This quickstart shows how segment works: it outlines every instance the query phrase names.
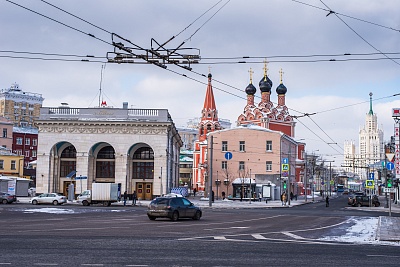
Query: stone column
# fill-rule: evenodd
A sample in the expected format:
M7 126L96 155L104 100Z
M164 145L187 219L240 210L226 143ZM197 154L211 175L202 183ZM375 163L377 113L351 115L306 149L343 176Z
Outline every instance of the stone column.
M75 177L86 176L88 177L88 179L76 179L76 183L75 194L79 194L85 190L91 189L91 185L89 189L89 164L88 166L89 161L89 157L87 152L77 152L76 157L76 169L77 172Z

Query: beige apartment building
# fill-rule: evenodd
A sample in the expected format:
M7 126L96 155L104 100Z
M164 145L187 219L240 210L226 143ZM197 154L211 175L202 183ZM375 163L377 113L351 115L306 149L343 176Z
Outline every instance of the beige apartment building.
M41 94L25 92L20 89L18 84L13 83L10 88L2 89L0 91L0 115L10 120L14 123L14 126L21 127L30 127L34 126L34 121L39 117L40 113L40 109L44 100Z

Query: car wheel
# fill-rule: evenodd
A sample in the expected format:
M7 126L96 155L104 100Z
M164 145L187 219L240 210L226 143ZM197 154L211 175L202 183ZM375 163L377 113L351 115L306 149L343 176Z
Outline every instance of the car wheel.
M179 218L179 214L176 210L175 213L174 211L171 217L172 222L173 221L177 221Z
M201 216L201 212L200 211L196 211L195 216L194 214L193 220L200 220Z
M151 220L156 220L156 218L157 217L153 216L148 215L148 218Z
M376 202L375 205L375 207L379 207L380 206L380 202Z
M103 206L109 206L107 201L105 201L104 203L103 201Z
M55 200L51 203L54 205L55 205L55 206L59 204L57 200Z
M3 204L7 204L9 202L5 199L3 199L2 202Z
M83 206L89 206L89 202L85 200L85 201L82 202Z
M37 200L33 200L32 203L33 205L37 205L38 203L38 201Z

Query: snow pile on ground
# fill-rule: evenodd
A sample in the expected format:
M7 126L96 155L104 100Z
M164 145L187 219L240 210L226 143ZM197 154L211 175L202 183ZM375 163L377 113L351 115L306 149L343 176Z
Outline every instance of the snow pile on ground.
M345 225L352 224L352 226L346 228L346 234L339 236L328 236L319 239L321 240L328 241L345 242L363 244L370 244L385 245L400 246L400 242L392 242L382 241L376 240L376 234L378 227L379 217L371 217L361 218L357 218L350 218Z

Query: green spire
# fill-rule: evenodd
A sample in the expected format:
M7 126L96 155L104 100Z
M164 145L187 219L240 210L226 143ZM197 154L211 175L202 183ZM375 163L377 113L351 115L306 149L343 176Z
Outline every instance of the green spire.
M370 109L368 114L371 115L373 115L374 114L372 108L372 94L373 96L372 92L369 93L370 99Z

